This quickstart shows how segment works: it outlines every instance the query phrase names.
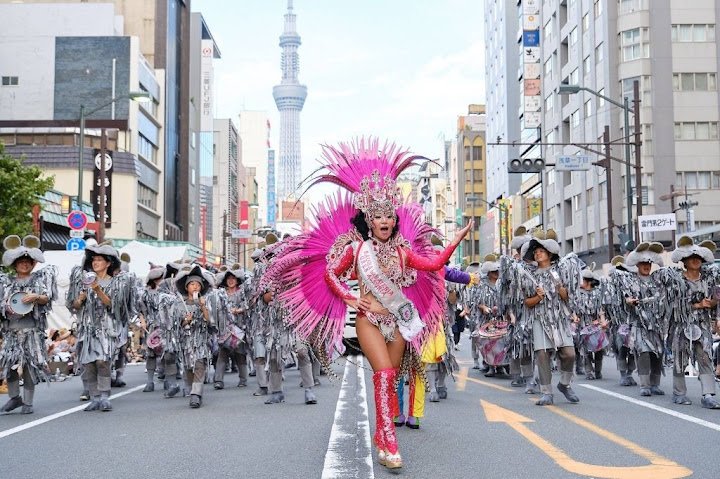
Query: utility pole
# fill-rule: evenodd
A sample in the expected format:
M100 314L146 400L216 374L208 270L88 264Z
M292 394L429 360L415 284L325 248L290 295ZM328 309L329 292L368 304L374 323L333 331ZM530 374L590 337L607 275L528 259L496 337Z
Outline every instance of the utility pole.
M227 232L227 210L225 210L223 214L223 218L222 241L222 252L223 262L224 264L227 260L226 252L227 240L228 233Z
M640 111L639 81L635 80L633 84L633 91L634 97L633 101L634 117L635 155L635 175L636 203L636 215L639 226L635 229L636 245L640 243L639 222L642 215L642 194L641 161L641 134Z
M107 198L106 183L107 179L106 168L107 140L106 132L105 128L101 128L101 149L100 153L99 192L97 200L99 203L99 218L95 221L99 221L98 236L98 243L102 243L105 239L106 221L106 208Z
M612 185L611 180L612 176L610 148L610 130L607 124L604 129L603 140L605 144L605 157L603 161L606 171L607 218L608 244L608 262L611 263L614 255L613 232L612 205Z

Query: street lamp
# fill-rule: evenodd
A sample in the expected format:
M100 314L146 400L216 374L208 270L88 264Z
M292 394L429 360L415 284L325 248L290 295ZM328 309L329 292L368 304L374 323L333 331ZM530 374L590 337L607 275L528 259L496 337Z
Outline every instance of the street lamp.
M630 109L628 96L624 97L624 102L621 103L598 92L589 88L577 85L572 85L563 83L559 85L557 90L558 94L576 94L582 91L588 92L618 107L623 109L624 114L625 150L626 172L627 208L627 232L628 236L633 237L632 222L632 209L633 201L631 175L630 153L629 130L629 112L635 113L635 121L636 129L639 122L639 111ZM642 195L640 184L639 157L639 152L636 148L636 169L636 194ZM642 197L638 197L638 221L641 214Z
M113 98L109 101L87 112L85 110L85 105L81 104L80 109L80 116L79 121L80 125L79 138L79 149L78 154L79 158L78 165L78 188L77 201L78 209L82 212L83 180L84 147L85 127L85 122L86 118L119 100L128 99L140 102L146 102L151 100L150 93L143 91L130 92L126 95ZM104 222L104 217L100 221ZM105 168L103 163L102 167ZM101 160L104 162L104 158Z

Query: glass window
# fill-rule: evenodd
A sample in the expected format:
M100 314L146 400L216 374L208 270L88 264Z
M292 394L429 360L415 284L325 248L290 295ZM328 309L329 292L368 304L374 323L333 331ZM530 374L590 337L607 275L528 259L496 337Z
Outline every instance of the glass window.
M585 75L589 75L591 70L591 63L590 58L588 55L583 61L583 70Z
M695 139L700 140L710 140L710 123L695 123Z
M578 127L580 123L579 110L577 110L571 114L570 121L572 127Z
M693 91L694 89L694 74L690 73L682 73L681 76L681 90L686 91Z
M585 102L584 107L584 114L585 118L588 118L592 116L592 99L590 99Z
M698 172L698 188L701 189L709 189L710 187L710 181L711 175L709 171L705 171L703 172Z
M685 140L691 140L695 139L695 124L693 123L683 123L682 126L682 139Z
M572 85L578 85L579 83L579 74L578 69L576 69L571 72L570 77L569 83Z
M603 11L602 1L605 1L603 0L595 0L594 5L594 10L595 18L601 17L599 16L602 15Z
M598 109L603 108L605 105L605 99L601 97L598 97ZM601 95L605 95L605 90L604 88L600 90L597 92Z
M680 85L680 74L676 73L675 75L674 73L672 79L673 91L679 91L681 90Z
M718 123L716 122L710 122L709 125L709 138L713 140L719 139L718 138Z
M698 185L698 181L697 172L685 172L684 177L685 175L685 186L689 189L697 189Z
M694 25L693 28L693 41L696 42L705 42L706 40L706 25Z
M595 51L595 60L596 64L597 64L601 63L604 59L604 42L601 42L600 44L596 46Z
M590 21L589 12L582 17L582 30L583 32L587 32L589 30L590 26Z
M683 176L681 172L677 172L679 173L676 173L676 185L683 185Z
M704 73L696 73L695 76L695 90L700 91L708 91L708 74Z
M713 91L717 90L716 75L716 73L708 73L708 89L709 91Z
M571 47L577 44L578 38L578 33L577 28L575 28L570 32L569 37L569 46Z
M688 42L692 41L692 25L679 25L678 37L678 41L683 42Z
M715 189L720 189L720 171L714 171L712 175L712 188Z

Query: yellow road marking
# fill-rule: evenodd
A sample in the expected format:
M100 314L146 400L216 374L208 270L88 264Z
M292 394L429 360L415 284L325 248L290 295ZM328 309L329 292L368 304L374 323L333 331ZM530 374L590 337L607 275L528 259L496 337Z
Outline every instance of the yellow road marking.
M458 378L456 382L456 390L459 391L465 391L468 377L468 368L466 367L461 367L459 372L457 376L458 376Z
M650 461L651 465L622 467L606 466L584 463L573 459L564 452L523 424L534 421L519 414L483 400L480 400L488 422L504 422L556 462L561 467L570 472L589 477L614 479L675 479L690 476L692 471L672 461L586 421L551 406L545 407L589 430L627 448Z
M469 381L488 387L502 391L509 392L514 391L512 389L489 382L481 380L471 377L467 376L466 372L465 380ZM462 372L462 370L458 375L459 377Z

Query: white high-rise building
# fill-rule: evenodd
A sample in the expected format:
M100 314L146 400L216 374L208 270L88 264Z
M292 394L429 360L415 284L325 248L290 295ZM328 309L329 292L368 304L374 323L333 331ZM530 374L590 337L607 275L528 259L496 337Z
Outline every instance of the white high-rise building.
M622 103L626 96L632 101L634 81L639 81L641 134L642 192L631 191L633 199L642 198L644 215L670 213L673 207L670 200L660 200L662 196L687 187L689 200L699 203L692 211L678 211L679 232L687 231L686 218L694 215L695 229L710 234L719 220L717 213L720 202L720 135L718 128L720 113L717 80L720 52L716 35L716 23L720 13L720 5L712 0L611 0L569 0L565 2L543 2L541 44L543 87L542 140L569 144L544 148L544 158L551 163L558 154L571 155L584 151L576 145L601 141L605 125L610 126L610 140L624 137L624 110L587 91L559 96L556 88L563 83L584 87ZM608 232L606 174L604 168L594 167L588 172L557 172L547 168L543 177L546 189L545 225L557 229L564 251L598 255L598 261L607 261ZM626 166L612 161L613 241L617 252L619 240L617 227L627 224ZM643 239L670 241L670 232L647 233ZM626 151L621 144L610 149L613 157L623 160ZM687 198L675 198L675 209ZM630 160L635 163L634 148L630 149ZM629 133L634 133L632 113ZM601 158L589 152L593 161ZM632 168L631 181L634 188L634 172ZM633 224L637 222L633 206Z
M295 191L301 180L301 152L300 129L300 116L307 94L307 88L298 82L299 66L298 48L301 44L301 38L296 31L296 16L293 12L293 0L288 0L288 10L285 16L284 30L279 44L282 49L282 59L281 63L282 75L281 84L273 87L273 94L280 116L279 153L277 168L278 175L277 182L277 198L278 202L295 195Z
M485 0L486 108L487 115L486 136L488 145L486 160L487 199L491 202L501 198L506 198L517 193L521 184L521 174L508 174L507 165L508 161L519 157L519 148L515 146L500 145L494 146L493 142L510 142L520 139L520 123L518 116L521 95L520 86L517 79L520 66L520 58L518 54L518 25L517 18L519 6L517 0Z
M238 130L240 138L240 147L241 151L240 160L246 168L254 168L257 187L257 217L261 223L256 226L265 226L268 208L267 200L268 182L268 153L269 147L268 132L270 127L268 112L257 110L242 110L238 117Z

